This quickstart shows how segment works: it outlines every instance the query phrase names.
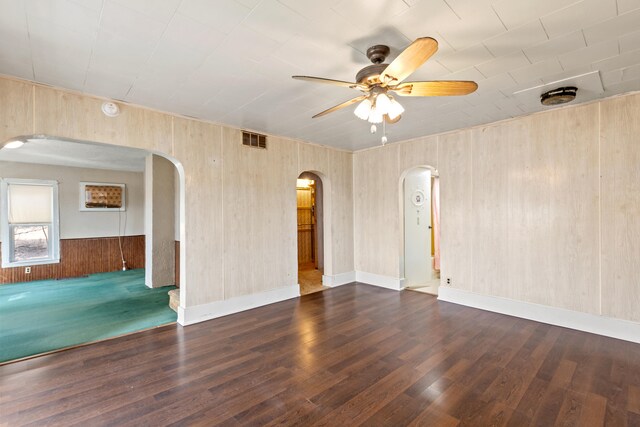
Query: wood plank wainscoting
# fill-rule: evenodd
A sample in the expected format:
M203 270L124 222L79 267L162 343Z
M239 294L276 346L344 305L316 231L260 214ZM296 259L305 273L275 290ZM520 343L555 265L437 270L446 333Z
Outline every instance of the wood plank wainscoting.
M96 273L115 271L122 269L122 265L117 237L103 237L99 238L60 239L60 262L55 264L37 265L32 266L30 275L25 273L25 267L0 268L0 284L23 282L38 280L71 278ZM122 250L129 269L145 268L145 235L140 235L122 237Z

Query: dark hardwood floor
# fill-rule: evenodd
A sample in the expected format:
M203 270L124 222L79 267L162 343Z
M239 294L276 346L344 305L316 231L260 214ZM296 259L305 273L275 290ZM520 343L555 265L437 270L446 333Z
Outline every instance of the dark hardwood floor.
M640 426L640 345L441 302L429 295L413 292L396 292L364 285L354 284L187 327L170 326L0 367L0 425L136 425L256 425L401 426L408 425L447 426L462 425L477 426L510 425Z

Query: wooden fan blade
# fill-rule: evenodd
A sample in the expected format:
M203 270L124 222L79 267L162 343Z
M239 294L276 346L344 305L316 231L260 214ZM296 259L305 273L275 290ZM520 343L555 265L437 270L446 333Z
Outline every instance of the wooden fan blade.
M425 81L423 82L405 82L390 89L401 96L449 96L466 95L475 91L479 87L474 81Z
M427 37L417 39L399 55L386 68L380 75L380 81L385 85L394 85L399 83L411 74L432 56L438 50L438 43L434 38Z
M319 113L313 116L312 118L315 118L323 116L358 102L363 100L367 98L367 95L364 95L357 97L330 108Z
M362 85L357 83L337 80L316 77L308 76L292 76L293 79L312 82L317 83L327 84L331 85L357 89L364 90L368 89L367 85Z
M398 122L402 117L401 115L398 115L396 118L392 119L386 114L383 117L385 122L389 124L394 124Z

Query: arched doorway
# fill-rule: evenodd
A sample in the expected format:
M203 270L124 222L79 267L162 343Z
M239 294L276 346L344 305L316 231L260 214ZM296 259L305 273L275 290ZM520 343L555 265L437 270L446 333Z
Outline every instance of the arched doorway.
M296 183L297 215L298 280L301 295L317 292L326 289L322 283L322 277L325 269L324 224L325 213L324 208L324 186L320 176L312 172L304 172L299 175Z
M439 214L439 180L436 169L426 166L411 168L404 175L401 188L402 198L401 206L403 223L404 275L404 287L409 289L437 295L439 283Z
M1 300L10 302L0 309L23 319L10 332L18 344L8 353L0 353L0 361L34 355L176 322L180 296L173 285L185 287L180 277L184 270L183 230L184 216L184 170L179 162L163 154L136 148L42 135L14 137L20 144L0 144L0 218L4 257L0 272L0 281L4 294ZM36 199L42 215L26 217L32 198ZM35 342L23 338L34 334L47 335L49 340ZM29 310L37 310L38 317L30 316ZM16 299L15 295L29 295L24 298Z

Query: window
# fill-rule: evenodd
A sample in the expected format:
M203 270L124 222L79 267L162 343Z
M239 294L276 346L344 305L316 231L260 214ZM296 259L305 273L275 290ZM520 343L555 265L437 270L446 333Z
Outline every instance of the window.
M59 262L58 186L57 182L51 181L10 179L3 179L1 187L2 213L1 217L2 237L2 268L24 265L46 264Z

